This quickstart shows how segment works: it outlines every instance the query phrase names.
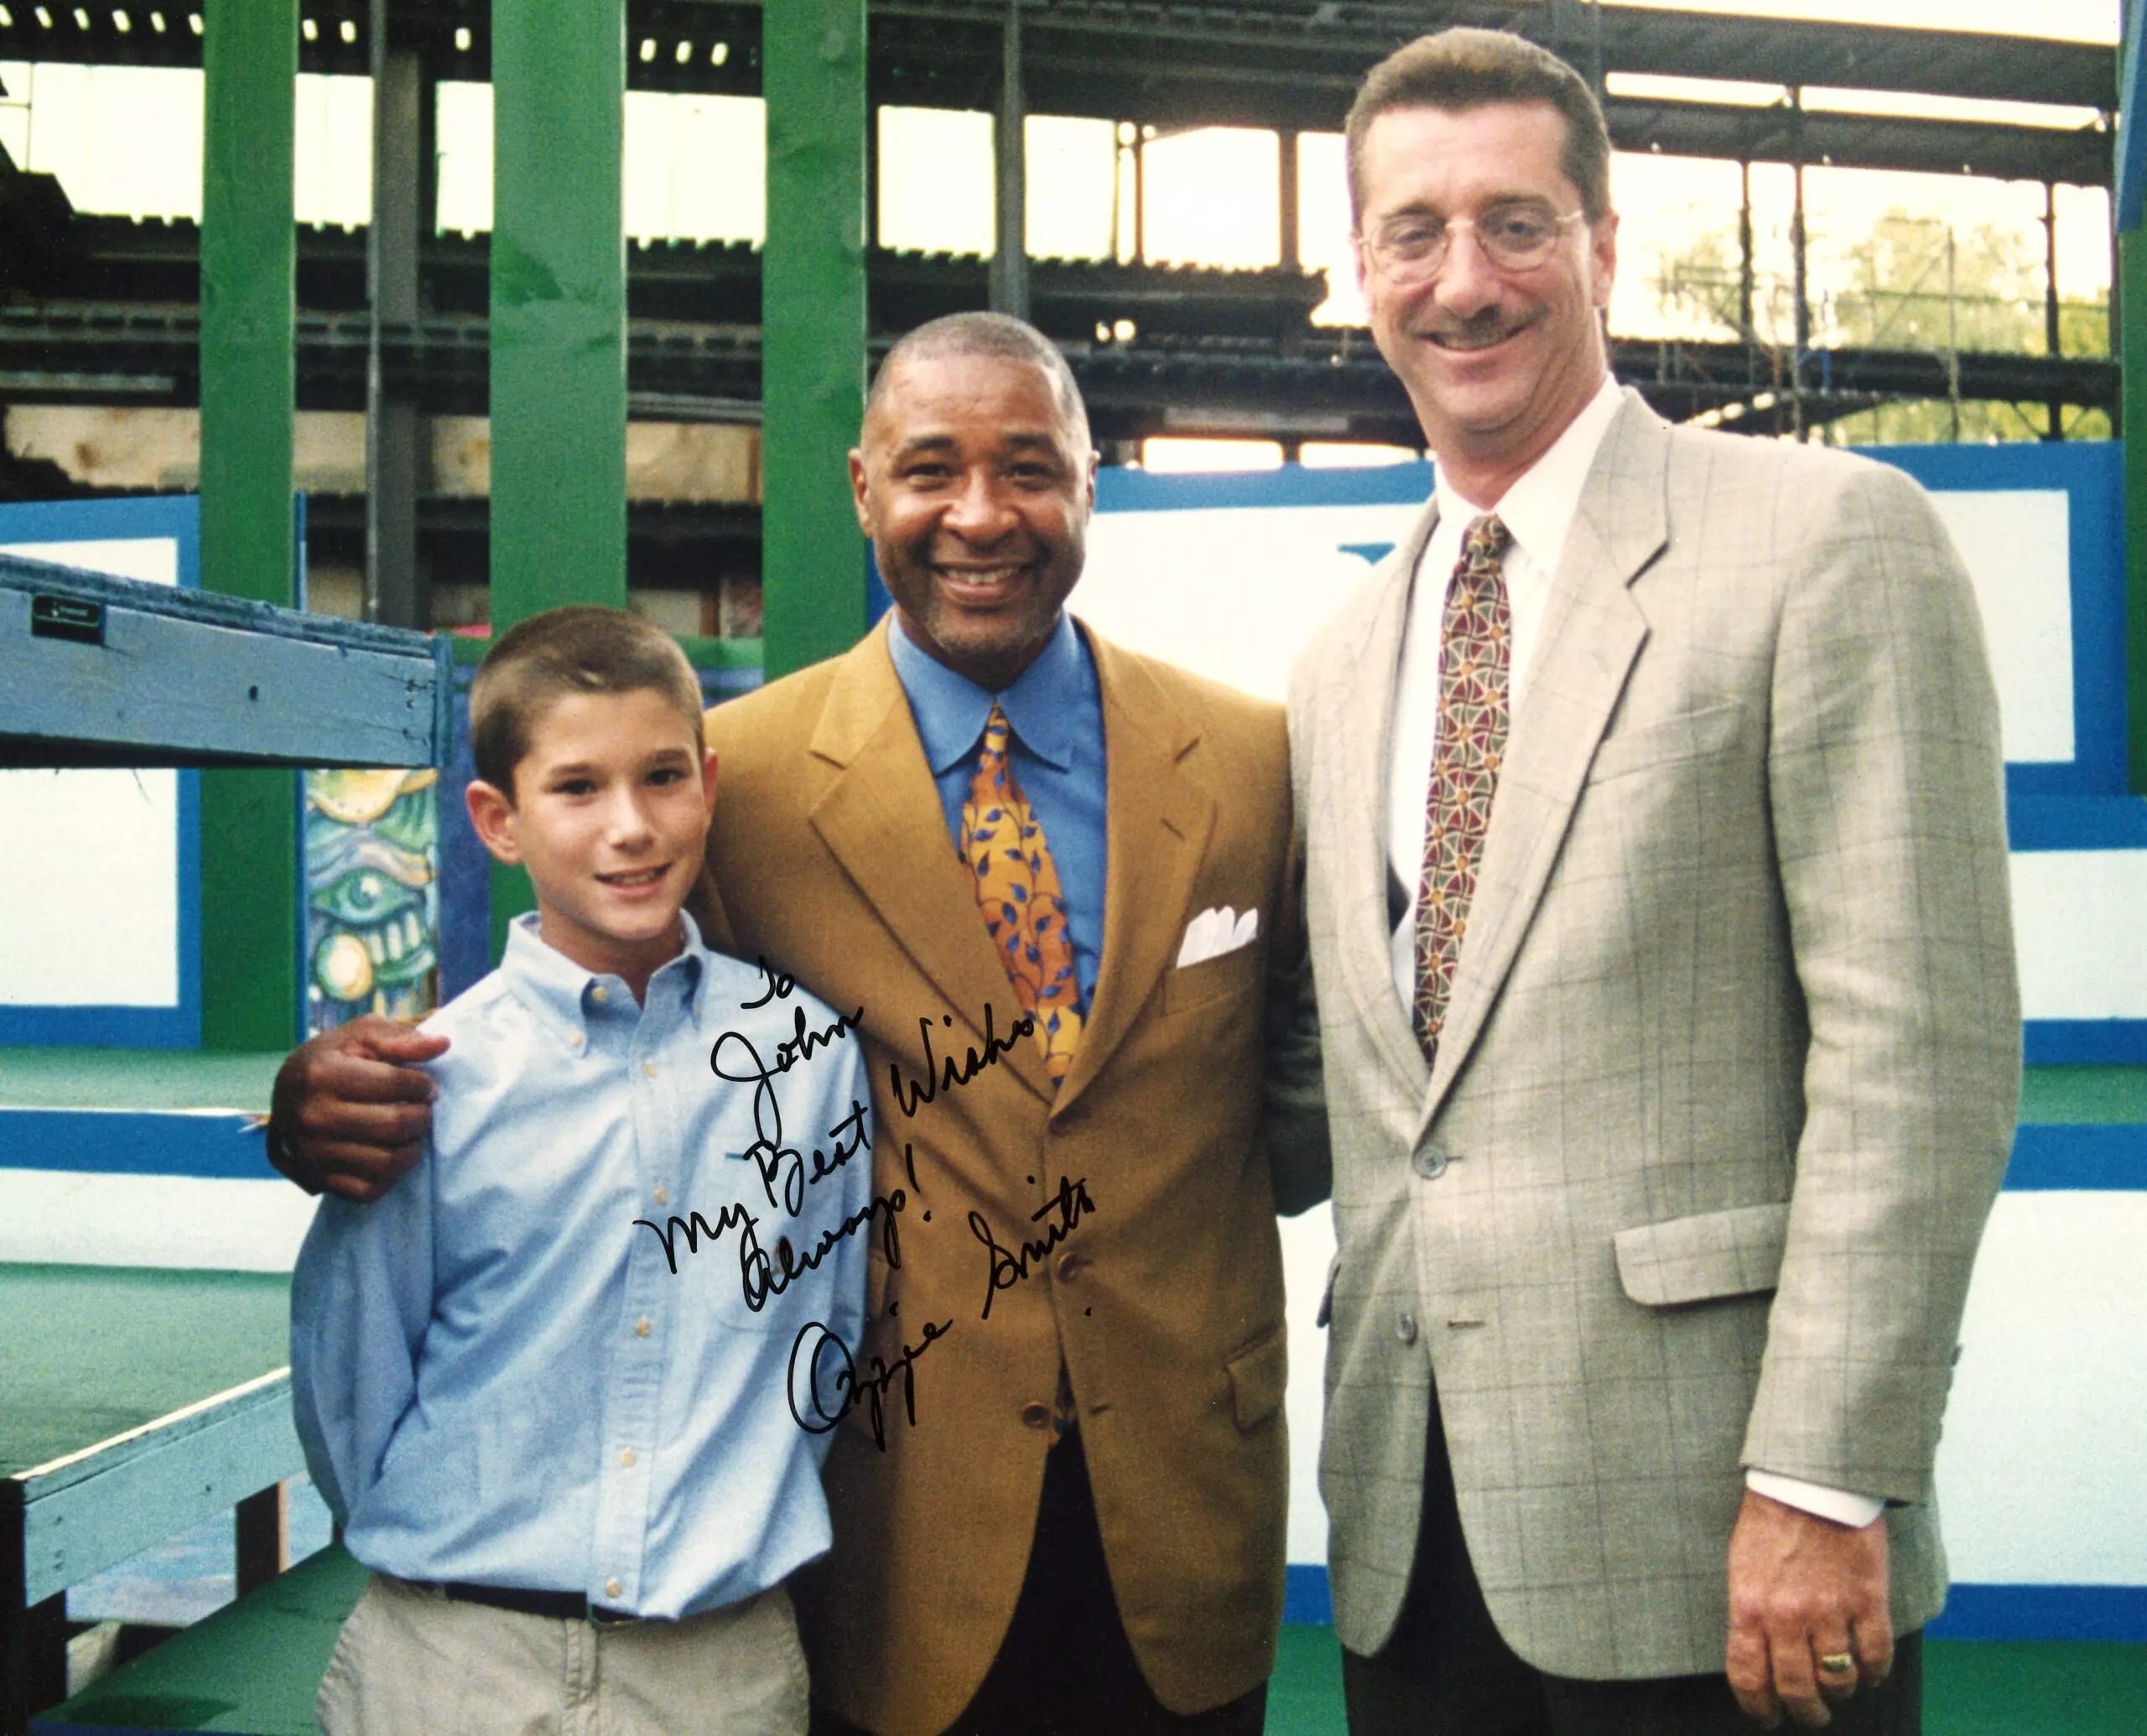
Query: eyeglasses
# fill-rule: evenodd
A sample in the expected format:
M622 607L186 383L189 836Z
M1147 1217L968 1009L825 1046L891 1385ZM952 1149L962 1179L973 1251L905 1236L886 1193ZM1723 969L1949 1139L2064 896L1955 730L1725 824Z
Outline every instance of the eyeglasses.
M1507 271L1524 271L1541 265L1550 257L1564 230L1585 218L1584 210L1559 216L1541 200L1521 200L1494 204L1474 218L1443 219L1416 214L1392 218L1361 242L1381 274L1399 288L1428 282L1448 259L1453 232L1473 229L1479 246L1493 265Z

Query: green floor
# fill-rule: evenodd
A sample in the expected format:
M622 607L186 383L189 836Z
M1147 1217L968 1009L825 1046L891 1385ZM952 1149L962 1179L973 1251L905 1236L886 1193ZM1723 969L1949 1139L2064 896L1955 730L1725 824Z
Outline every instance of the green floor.
M1276 1668L1270 1683L1266 1730L1270 1736L1318 1736L1318 1733L1343 1732L1339 1653L1332 1629L1325 1626L1284 1626Z
M2147 1066L2052 1066L2026 1068L2024 1074L2019 1118L2024 1123L2080 1125L2147 1123Z
M89 1446L278 1368L288 1361L288 1274L0 1264L0 1475L10 1475Z
M2147 1730L2147 1645L2087 1642L2058 1643L1926 1641L1926 1730L1933 1736L2136 1736Z
M1925 1730L1927 1736L2147 1736L2147 1645L2080 1642L2045 1643L1926 1640ZM1281 1654L1270 1691L1267 1736L1343 1736L1339 1652L1328 1628L1292 1627L1283 1629Z
M222 1053L188 1051L61 1047L0 1047L0 1105L15 1108L95 1108L149 1111L209 1108L266 1112L282 1053Z
M330 1548L241 1604L231 1606L123 1669L34 1726L252 1733L252 1736L311 1736L313 1692L341 1619L362 1584L363 1571L339 1549ZM1929 1736L2137 1736L2147 1732L2147 1645L1932 1641L1926 1646L1926 1731ZM1327 1627L1285 1628L1266 1723L1270 1736L1342 1736L1339 1651Z
M145 1110L213 1108L265 1110L282 1053L226 1054L197 1052L70 1047L0 1048L0 1105L27 1108L91 1106ZM2030 1067L2024 1076L2020 1119L2030 1123L2089 1124L2147 1122L2147 1066Z

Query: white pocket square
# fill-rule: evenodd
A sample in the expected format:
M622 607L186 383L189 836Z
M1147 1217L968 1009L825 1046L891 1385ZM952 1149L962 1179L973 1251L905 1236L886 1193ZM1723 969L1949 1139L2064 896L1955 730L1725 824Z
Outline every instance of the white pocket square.
M1258 936L1259 916L1258 909L1249 909L1240 916L1229 906L1204 910L1188 924L1176 962L1180 969L1218 957L1251 944Z

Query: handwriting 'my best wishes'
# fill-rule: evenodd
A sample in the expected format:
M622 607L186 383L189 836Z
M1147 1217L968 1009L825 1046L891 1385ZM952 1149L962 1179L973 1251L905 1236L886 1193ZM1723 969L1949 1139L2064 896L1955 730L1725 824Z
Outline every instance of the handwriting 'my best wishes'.
M750 1087L755 1138L744 1156L755 1165L768 1212L794 1219L802 1215L813 1188L871 1149L866 1104L856 1101L809 1151L787 1138L777 1082L861 1028L863 1006L816 1028L802 1006L793 1008L791 1032L766 1054L745 1031L725 1030L710 1047L710 1071L729 1084ZM681 1239L690 1255L734 1232L745 1302L756 1313L799 1276L817 1268L839 1243L876 1223L889 1267L901 1267L899 1222L918 1187L913 1149L905 1142L903 1155L912 1188L895 1188L829 1225L803 1250L778 1236L772 1254L761 1244L761 1216L746 1200L725 1205L713 1224L697 1209L665 1221L634 1220L658 1237L674 1276ZM797 1334L790 1359L789 1403L794 1420L808 1432L826 1433L854 1408L865 1407L876 1442L885 1451L886 1401L898 1396L907 1422L916 1424L915 1364L956 1323L926 1322L915 1344L902 1343L892 1361L878 1354L859 1357L826 1323L810 1322ZM1017 1014L1002 1036L990 1004L983 1012L980 1048L972 1043L958 1057L935 1052L934 1036L956 1024L952 1014L918 1018L923 1064L913 1076L890 1059L892 1094L907 1118L975 1080L1034 1033L1033 1019ZM1022 1285L1095 1209L1086 1180L1061 1176L1057 1191L1028 1220L1042 1230L1003 1244L981 1212L968 1213L968 1228L983 1249L985 1281L980 1318L989 1320L994 1297ZM761 993L741 1006L749 1011L790 998L796 980L762 960Z
M770 1210L795 1218L803 1211L808 1188L871 1149L865 1104L856 1100L809 1153L787 1142L777 1080L811 1061L817 1053L850 1038L865 1016L862 1006L817 1030L809 1025L803 1006L793 1009L793 1036L777 1042L772 1056L765 1058L751 1038L741 1031L724 1031L711 1047L710 1066L717 1079L751 1087L755 1137L744 1155L754 1163ZM798 1276L818 1267L836 1244L877 1221L890 1266L900 1266L898 1219L908 1201L898 1188L823 1229L817 1244L800 1252L786 1236L779 1238L772 1257L760 1244L758 1218L744 1202L725 1205L712 1225L699 1210L669 1217L663 1225L642 1218L633 1221L658 1236L673 1275L678 1271L677 1241L683 1236L689 1253L698 1253L703 1238L713 1243L735 1228L738 1234L741 1289L747 1307L756 1312ZM762 961L763 993L742 1005L749 1011L791 995L795 980Z

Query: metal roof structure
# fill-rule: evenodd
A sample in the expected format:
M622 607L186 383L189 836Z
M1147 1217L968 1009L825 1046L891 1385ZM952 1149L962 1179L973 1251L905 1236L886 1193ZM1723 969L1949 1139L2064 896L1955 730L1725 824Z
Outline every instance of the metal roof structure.
M1422 438L1402 389L1362 333L1318 330L1281 345L1271 338L1146 334L1136 343L1063 339L1099 439L1127 440L1167 434L1419 444ZM1858 350L1807 351L1799 367L1786 351L1729 342L1619 339L1613 343L1614 370L1674 419L1770 397L1750 418L1752 431L1775 429L1799 397L1812 424L1899 398L1946 398L1951 387L1947 357L1928 351ZM200 320L193 309L50 303L38 308L0 308L0 398L30 401L169 406L197 402ZM761 344L755 327L637 318L628 324L629 413L661 421L758 421ZM382 361L389 382L432 414L483 414L486 399L490 325L481 314L437 314L385 333ZM2114 359L1962 352L1955 358L1959 397L2112 408L2117 404L2119 372ZM371 326L365 314L302 312L297 327L300 408L363 408Z
M2103 112L2086 126L1956 122L1698 101L1656 102L1610 95L1605 107L1619 148L1771 161L1951 172L2108 185L2118 65L2113 47L1975 33L1757 18L1552 0L1447 0L1431 5L1281 0L1258 6L1159 3L1155 0L1026 0L1022 7L1030 111L1178 127L1214 124L1337 131L1363 70L1411 36L1453 23L1511 29L1600 72L1718 81L1729 71L1781 85L2047 104ZM869 8L871 101L988 110L996 101L1006 0L873 0ZM628 0L629 82L636 88L752 95L760 91L760 6L732 0ZM197 7L120 5L10 5L0 29L0 59L176 65L200 64ZM488 79L490 7L481 0L398 0L390 11L392 36L424 53L435 77ZM323 0L307 8L300 66L309 72L364 74L369 63L364 0Z
M2118 55L2113 47L1972 33L1755 18L1562 0L1269 0L1237 6L1162 0L1020 0L1027 110L1131 122L1164 131L1210 124L1335 132L1364 70L1413 35L1455 22L1515 29L1611 82L1605 110L1619 148L1754 162L1962 173L2087 186L2111 185ZM1174 434L1418 443L1407 400L1362 334L1310 326L1324 283L1292 265L1248 273L1034 259L1028 268L1032 317L1068 349L1102 439ZM186 406L199 398L199 233L191 223L142 223L70 212L51 178L18 174L0 159L1 401ZM2116 412L2118 370L2112 359L1874 350L1794 352L1765 344L1619 341L1615 370L1675 418L1713 412L1753 433L1812 425L1900 398L1972 398ZM746 245L669 243L629 247L629 413L653 420L755 421L760 403L760 258ZM419 318L381 324L383 381L426 414L481 413L487 400L487 242L424 233L417 241ZM989 110L1000 101L1007 0L868 0L871 102ZM739 0L626 0L629 82L636 89L755 96L761 89L761 6ZM363 408L370 340L364 231L300 231L297 395L303 408ZM198 67L205 23L195 5L21 3L0 3L0 60ZM986 303L988 260L872 250L867 265L875 343L935 314ZM677 568L686 549L725 571L751 570L758 517L751 507L633 504L628 519L637 574ZM389 0L389 44L417 55L424 82L490 77L489 0ZM303 7L302 70L358 75L371 70L368 0L320 0ZM1856 92L1891 93L2051 105L2049 119L1943 120L1856 111ZM418 522L460 574L484 570L483 502L424 498ZM1626 78L1719 80L1726 71L1781 89L1770 103L1635 95ZM358 496L317 502L315 532L347 543L362 527ZM1123 319L1137 330L1131 342L1097 339Z

